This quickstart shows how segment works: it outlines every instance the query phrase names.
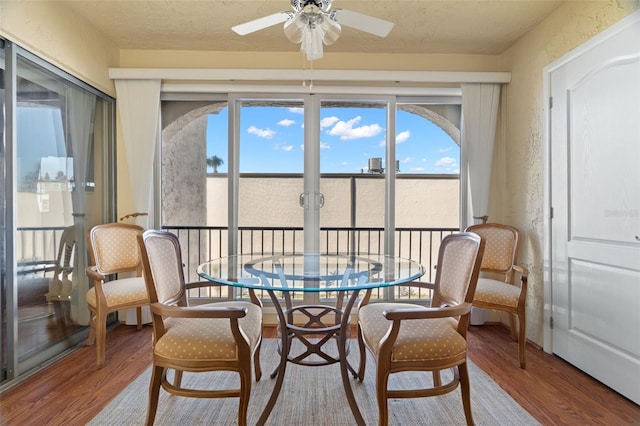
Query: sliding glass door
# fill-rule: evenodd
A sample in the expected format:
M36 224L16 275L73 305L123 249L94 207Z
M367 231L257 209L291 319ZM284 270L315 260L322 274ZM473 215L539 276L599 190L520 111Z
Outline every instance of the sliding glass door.
M7 139L3 145L2 167L8 171L3 174L3 195L9 201L3 215L3 221L2 258L2 355L3 379L12 379L85 339L90 318L86 300L89 283L84 272L88 262L85 232L92 226L113 219L114 179L113 169L114 125L114 100L11 44L7 43L8 59L3 73L4 103L9 120L0 122L6 130Z
M205 260L233 253L278 253L301 252L339 253L388 253L419 260L431 270L438 244L444 233L459 230L460 170L460 98L323 95L306 93L285 95L267 94L203 94L190 100L187 94L166 95L163 100L162 173L163 226L180 235L186 259L188 279L193 280L197 265ZM383 294L378 297L399 298L404 295ZM220 297L235 297L224 290Z

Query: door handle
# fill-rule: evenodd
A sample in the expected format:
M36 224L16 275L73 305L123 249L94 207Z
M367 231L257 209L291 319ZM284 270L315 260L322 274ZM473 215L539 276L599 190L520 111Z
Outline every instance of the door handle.
M300 207L307 208L306 195L306 193L300 193L299 196L299 203ZM322 208L323 207L325 203L325 199L324 194L320 193L319 193L317 197L317 204L318 208Z

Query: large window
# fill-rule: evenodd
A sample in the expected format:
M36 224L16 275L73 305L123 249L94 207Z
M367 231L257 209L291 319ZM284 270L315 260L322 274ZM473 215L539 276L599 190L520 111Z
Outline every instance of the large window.
M187 260L186 279L195 280L196 265L206 260L228 254L230 240L235 238L237 251L245 253L296 252L305 249L305 207L319 206L320 250L328 252L356 251L378 253L385 252L385 238L391 235L397 255L421 260L431 273L440 238L460 227L460 98L331 97L258 95L248 96L212 97L211 101L166 96L162 105L162 225L180 236ZM306 181L314 172L319 176L319 196L312 201L307 200ZM390 298L407 297L399 293L379 296ZM387 183L390 176L394 178L391 188ZM236 224L238 233L228 232Z

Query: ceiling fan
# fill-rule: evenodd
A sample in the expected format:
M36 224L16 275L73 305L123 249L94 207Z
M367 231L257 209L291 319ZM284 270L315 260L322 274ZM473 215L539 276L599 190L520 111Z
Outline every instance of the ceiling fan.
M238 35L246 35L284 22L284 34L292 43L301 43L301 51L305 52L308 60L320 59L323 55L323 44L329 45L337 40L341 32L341 25L349 27L381 37L386 37L393 27L394 23L352 11L341 9L331 9L333 0L291 0L292 11L285 11L273 14L231 27Z

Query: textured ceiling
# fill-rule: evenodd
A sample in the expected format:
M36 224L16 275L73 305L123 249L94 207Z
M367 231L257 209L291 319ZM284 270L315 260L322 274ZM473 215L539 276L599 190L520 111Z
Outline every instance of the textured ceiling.
M347 9L391 21L396 24L389 35L384 39L346 27L336 43L325 48L325 52L365 52L423 54L499 54L563 3L559 0L456 1L452 0L334 0L333 8ZM115 43L120 49L153 49L231 51L297 51L298 47L283 37L282 24L241 37L231 30L232 26L281 11L291 10L289 0L46 0L73 10Z

